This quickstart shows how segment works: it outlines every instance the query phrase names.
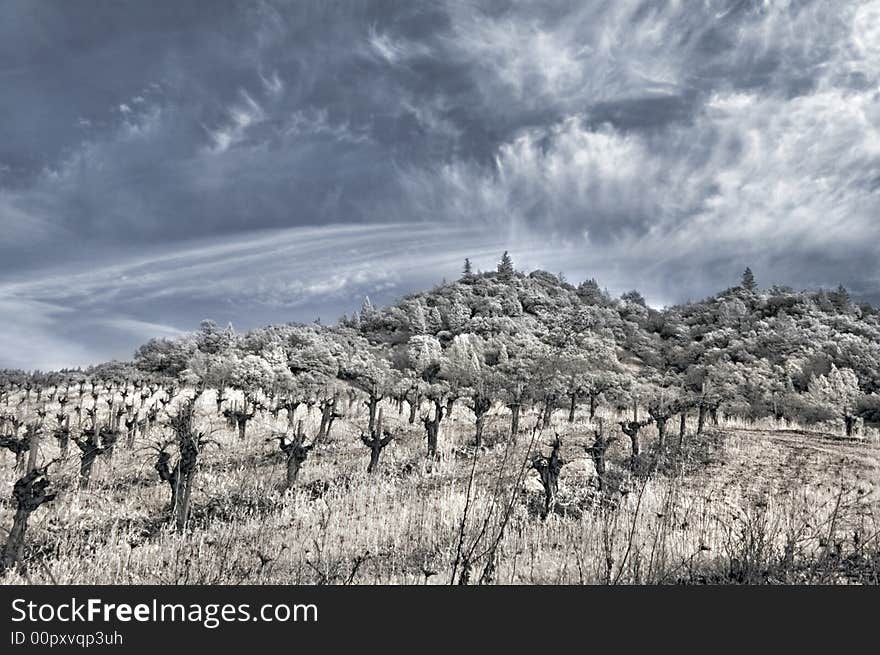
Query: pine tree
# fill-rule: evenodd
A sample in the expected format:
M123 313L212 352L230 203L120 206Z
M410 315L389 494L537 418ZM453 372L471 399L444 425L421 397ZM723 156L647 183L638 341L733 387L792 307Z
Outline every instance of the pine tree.
M748 291L753 291L757 289L757 284L753 272L748 266L743 273L741 283L742 288Z
M463 279L471 279L473 276L472 266L469 258L466 258L464 262L463 273Z
M504 251L500 262L497 267L497 271L503 278L508 279L513 277L514 271L513 263L508 251Z
M848 291L841 283L835 291L830 293L829 296L832 304L838 312L846 312L850 309L851 299Z
M631 290L621 295L621 299L627 302L639 305L643 307L647 307L646 301L640 292L636 290Z
M375 311L374 307L370 300L368 296L365 296L360 312L360 316L361 322L365 322L369 320Z

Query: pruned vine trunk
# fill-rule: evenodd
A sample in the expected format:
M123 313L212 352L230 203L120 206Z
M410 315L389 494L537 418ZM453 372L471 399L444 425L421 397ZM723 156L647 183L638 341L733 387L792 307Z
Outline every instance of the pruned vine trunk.
M429 459L434 459L437 455L440 427L444 415L443 403L439 400L434 400L434 417L427 416L423 417L422 421L425 427L427 446L427 455Z
M565 462L559 455L561 444L558 435L553 443L550 456L548 457L538 454L533 457L531 467L538 472L545 494L542 518L546 519L555 506L558 489L558 481L561 469Z
M518 402L508 405L511 411L510 432L510 436L515 443L519 434L519 427L521 411L521 403Z
M555 397L551 396L547 396L545 399L542 421L542 427L546 429L550 427L553 409L556 401Z
M31 469L14 484L12 498L16 509L8 538L0 554L0 573L13 568L16 564L21 562L24 551L25 538L30 515L43 504L52 501L57 495L49 490L49 482L46 476L48 467Z
M361 433L360 437L362 442L370 449L370 458L366 473L372 473L377 470L382 451L394 438L390 432L382 429L382 414L380 409L376 425L369 435Z
M178 460L172 469L171 464L171 456L162 448L155 467L161 479L169 484L171 490L170 519L179 533L186 529L190 513L192 491L198 469L200 451L205 443L203 434L194 430L194 400L189 400L183 404L171 421L178 452Z
M707 408L705 404L701 403L699 406L698 415L697 428L696 435L702 435L705 425Z
M616 437L606 437L604 433L604 426L601 419L598 426L594 431L594 441L590 446L585 448L586 452L590 455L597 473L597 484L599 491L603 491L606 471L606 454L608 449L615 440L616 442Z
M488 397L481 395L476 395L473 400L473 409L475 416L475 444L478 448L482 446L482 441L485 424L485 418L488 411L491 407L491 401Z
M333 398L324 400L320 402L321 416L321 421L318 433L314 441L320 441L329 438L332 425L335 419L339 415L336 410L339 397L335 396Z
M41 433L39 426L35 425L29 425L27 437L29 446L28 453L28 459L26 468L26 472L34 471L37 467L37 462Z
M378 406L381 400L381 396L376 396L371 394L365 404L368 409L368 429L371 433L375 430L376 424L376 419Z
M666 428L668 417L664 416L659 416L655 418L656 426L657 424L658 436L658 446L663 449L666 432Z
M640 430L647 425L650 421L639 421L636 420L628 422L622 422L619 424L623 433L631 440L631 456L630 463L634 470L641 454L641 446L639 436Z
M408 422L410 424L414 424L417 417L418 410L420 405L421 396L417 394L414 400L408 400L410 407Z
M91 478L93 466L98 456L104 452L100 442L100 437L98 429L94 427L84 431L84 438L81 437L76 439L76 443L81 452L80 459L80 467L79 488L84 489L88 488Z
M285 492L291 489L295 486L302 464L304 463L317 440L314 441L310 444L305 444L305 436L303 428L303 421L298 421L296 429L292 436L282 435L275 437L279 442L279 446L286 458L286 467L285 482L283 488Z

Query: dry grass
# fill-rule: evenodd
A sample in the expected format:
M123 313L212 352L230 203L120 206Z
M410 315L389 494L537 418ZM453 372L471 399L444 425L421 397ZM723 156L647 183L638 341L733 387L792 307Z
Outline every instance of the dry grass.
M124 584L435 584L453 580L453 562L463 554L472 584L478 581L492 555L491 544L497 539L494 582L504 584L804 582L880 582L880 498L877 494L880 450L875 440L847 441L818 434L731 422L688 439L683 450L672 445L647 478L630 476L625 438L610 450L612 492L599 494L592 483L592 466L582 447L592 441L588 421L566 424L561 410L549 432L532 431L536 417L527 415L518 445L504 439L508 419L502 410L493 411L486 427L486 447L476 454L470 496L468 490L474 456L471 415L461 407L442 425L440 461L426 467L423 431L386 406L386 418L400 428L400 436L384 451L378 474L365 474L369 454L357 438L364 416L337 421L330 441L316 448L304 465L295 491L283 495L277 490L285 471L268 436L286 423L266 415L253 420L244 443L216 416L212 399L201 400L202 429L215 430L220 446L204 452L197 479L191 527L184 535L173 532L162 522L169 493L152 468L156 456L140 442L131 450L120 444L111 463L99 457L89 490L76 489L78 462L74 452L51 475L60 496L33 514L28 535L27 572L9 573L3 583ZM516 482L531 447L544 449L557 429L564 443L558 507L545 521L539 515L541 491L534 471L528 471L519 489ZM0 526L11 526L10 490L14 479L12 456L0 458ZM55 444L46 442L41 458L57 457ZM306 420L309 433L315 433L315 411ZM648 452L656 433L644 430Z

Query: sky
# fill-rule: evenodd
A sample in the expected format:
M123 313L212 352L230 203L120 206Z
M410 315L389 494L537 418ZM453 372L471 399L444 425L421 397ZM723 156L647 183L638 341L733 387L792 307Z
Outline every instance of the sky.
M377 305L458 276L465 256L486 271L509 249L518 269L563 272L571 282L593 277L615 294L637 287L655 307L704 297L736 283L747 265L762 283L806 288L846 286L857 298L880 302L880 0L826 2L754 0L464 1L460 0L244 2L97 0L85 2L2 0L0 26L0 367L54 368L128 357L145 340L193 330L206 317L244 329L276 322L334 320L357 309L366 294Z

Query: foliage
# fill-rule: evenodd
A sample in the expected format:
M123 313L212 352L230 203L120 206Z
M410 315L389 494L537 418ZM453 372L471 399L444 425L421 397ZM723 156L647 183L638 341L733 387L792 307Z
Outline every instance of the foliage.
M848 420L857 414L862 396L880 392L880 314L868 305L854 303L846 290L798 292L782 287L758 289L753 272L747 267L739 284L704 300L658 310L650 307L640 292L630 290L615 301L591 278L575 286L546 271L516 274L509 253L504 252L496 272L475 273L468 258L461 280L411 295L388 307L375 307L367 297L353 319L342 319L337 326L301 325L270 326L241 334L206 320L196 332L172 339L153 339L139 348L132 363L112 361L78 375L116 381L144 375L178 378L185 385L203 388L234 388L250 393L264 392L305 401L322 396L338 380L376 398L391 393L430 398L469 396L478 388L507 403L542 402L567 395L573 404L588 398L592 408L600 400L629 403L635 390L633 382L658 386L682 408L699 407L754 419L766 416L822 420L834 415ZM8 370L0 375L6 387L24 384L33 374ZM863 412L871 421L875 413Z

